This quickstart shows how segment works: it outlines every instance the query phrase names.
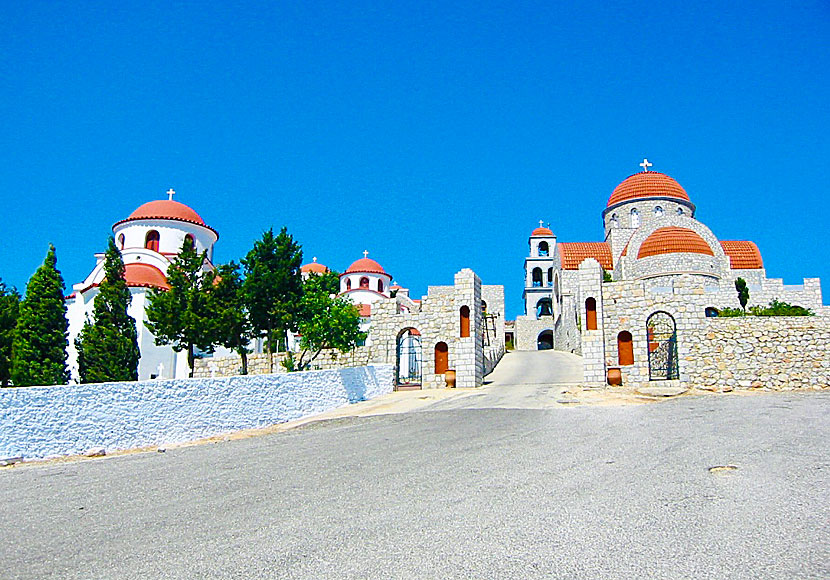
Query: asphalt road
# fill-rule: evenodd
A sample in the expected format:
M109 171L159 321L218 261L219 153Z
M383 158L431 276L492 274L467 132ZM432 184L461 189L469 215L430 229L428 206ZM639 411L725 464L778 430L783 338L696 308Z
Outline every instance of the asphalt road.
M341 420L314 424L286 433L202 446L72 463L0 470L0 575L4 578L760 578L830 578L830 453L830 393L686 397L649 405L536 409L461 409ZM738 469L709 472L716 465L734 465Z

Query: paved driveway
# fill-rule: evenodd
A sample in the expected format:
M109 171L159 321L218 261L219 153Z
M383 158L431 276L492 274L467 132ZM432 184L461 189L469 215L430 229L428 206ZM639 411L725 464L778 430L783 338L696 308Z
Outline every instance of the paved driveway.
M682 398L651 405L538 409L463 409L340 420L314 424L282 434L174 450L64 464L0 470L0 562L3 578L553 578L829 578L830 460L828 453L830 393ZM738 469L709 472L708 468L727 463Z

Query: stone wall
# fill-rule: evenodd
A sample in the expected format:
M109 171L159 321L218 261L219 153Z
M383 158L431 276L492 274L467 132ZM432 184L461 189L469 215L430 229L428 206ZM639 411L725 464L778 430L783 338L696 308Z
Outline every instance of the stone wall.
M706 319L698 328L691 329L685 336L688 346L685 362L688 386L708 390L727 390L751 388L782 390L805 388L830 388L830 320L824 317L743 317L737 318Z
M298 419L390 392L393 388L394 368L390 365L373 365L335 371L314 371L275 375L264 375L211 379L184 379L0 389L0 458L14 457L35 458L83 453L94 447L115 450L182 442L241 429L261 427Z
M372 362L371 348L364 346L347 353L343 353L334 349L324 349L312 363L308 370L333 370L337 369L364 366ZM194 378L204 378L237 376L241 374L241 359L237 354L226 357L208 357L196 360L194 367ZM285 352L274 353L272 358L266 353L248 354L248 374L252 375L261 374L277 374L287 372L282 363L289 354ZM299 360L299 353L293 353L295 362Z

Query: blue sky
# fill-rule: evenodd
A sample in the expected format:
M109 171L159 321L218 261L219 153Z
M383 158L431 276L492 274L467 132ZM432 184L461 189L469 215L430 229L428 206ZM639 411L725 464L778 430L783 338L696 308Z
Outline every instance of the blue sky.
M744 4L604 2L563 6L548 2L399 3L386 9L377 3L166 2L121 6L105 2L22 2L5 5L0 23L0 147L0 192L4 203L0 279L22 289L53 242L68 287L86 277L114 222L171 188L220 233L216 261L239 260L265 228L285 226L302 244L307 256L342 271L366 249L401 283L420 296L429 284L449 284L458 269L471 266L486 283L506 285L508 319L521 313L522 269L529 233L542 218L562 241L602 241L601 213L611 191L646 158L683 185L698 208L697 217L721 239L750 239L759 244L768 274L796 284L804 277L823 277L824 303L830 302L830 268L826 240L830 114L830 10L826 2Z

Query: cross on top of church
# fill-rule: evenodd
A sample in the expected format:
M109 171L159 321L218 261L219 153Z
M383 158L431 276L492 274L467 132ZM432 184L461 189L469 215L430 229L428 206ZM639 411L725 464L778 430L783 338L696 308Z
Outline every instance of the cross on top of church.
M169 197L169 200L172 201L173 199L173 194L174 196L176 192L175 191L173 188L171 188L166 192Z
M363 254L365 259L366 258L367 258L369 253L368 250L364 250Z
M540 228L544 226L544 222L543 220L539 220L539 226Z
M643 167L643 171L648 173L648 168L654 165L648 161L645 157L643 161L639 166Z

